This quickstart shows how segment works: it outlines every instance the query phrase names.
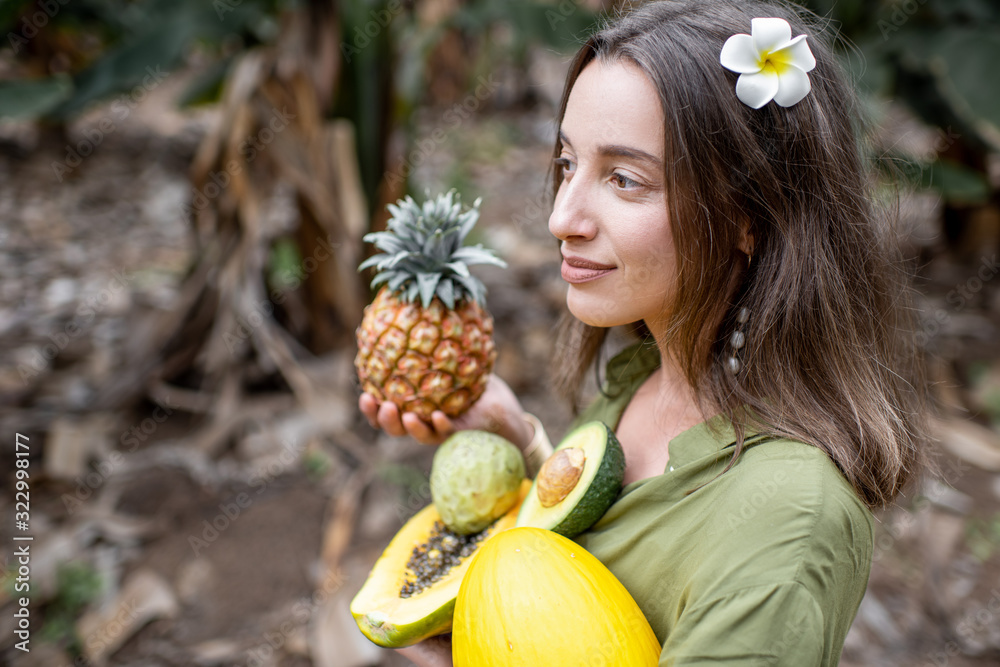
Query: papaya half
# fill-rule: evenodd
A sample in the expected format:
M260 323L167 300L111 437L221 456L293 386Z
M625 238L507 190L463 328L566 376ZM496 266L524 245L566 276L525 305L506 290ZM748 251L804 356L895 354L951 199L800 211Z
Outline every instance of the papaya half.
M493 535L514 527L521 505L531 486L531 480L525 478L521 484L518 501L509 511L480 533L469 537L469 546L454 554L447 554L441 538L444 523L434 505L430 504L406 522L393 538L374 565L364 585L351 602L350 610L361 632L377 645L388 648L399 648L415 644L425 639L451 630L455 603L462 580L478 548ZM442 558L442 551L453 565L440 575L429 574L433 560ZM462 539L444 532L443 541Z

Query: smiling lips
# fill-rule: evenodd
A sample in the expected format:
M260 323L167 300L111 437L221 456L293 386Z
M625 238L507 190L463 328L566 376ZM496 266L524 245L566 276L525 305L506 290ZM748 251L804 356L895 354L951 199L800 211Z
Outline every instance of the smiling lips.
M600 278L615 270L616 266L597 263L583 258L572 256L564 256L561 268L561 274L563 279L570 283L577 284L586 282Z

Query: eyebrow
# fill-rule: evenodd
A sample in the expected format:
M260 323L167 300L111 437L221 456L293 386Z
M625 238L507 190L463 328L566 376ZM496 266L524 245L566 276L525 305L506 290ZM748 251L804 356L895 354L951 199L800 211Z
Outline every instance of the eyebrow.
M598 153L604 156L613 157L622 157L629 158L650 163L655 166L659 166L662 164L660 159L653 155L641 150L634 148L616 144L603 144L598 147ZM558 135L561 142L566 145L572 146L572 142L568 138L564 132L560 129Z

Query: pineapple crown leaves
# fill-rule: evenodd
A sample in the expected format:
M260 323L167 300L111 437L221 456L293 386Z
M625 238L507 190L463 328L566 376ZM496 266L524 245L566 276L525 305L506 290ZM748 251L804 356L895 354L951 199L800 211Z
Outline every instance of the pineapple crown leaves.
M480 280L469 273L468 266L476 264L491 264L506 268L506 263L480 244L464 246L464 241L479 219L481 198L477 198L471 207L463 213L459 194L453 189L432 199L428 191L421 207L409 195L387 207L393 217L387 222L387 231L365 234L363 240L374 244L381 252L364 261L358 271L373 267L378 271L371 283L372 288L383 283L404 302L414 302L419 297L423 307L428 307L436 295L450 309L454 309L456 303L468 299L485 306L486 288Z

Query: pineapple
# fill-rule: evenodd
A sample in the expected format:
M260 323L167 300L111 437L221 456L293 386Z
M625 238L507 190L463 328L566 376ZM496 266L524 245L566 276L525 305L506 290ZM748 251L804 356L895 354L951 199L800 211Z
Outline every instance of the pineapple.
M421 207L409 196L387 207L393 216L387 223L387 231L367 234L364 239L383 251L360 264L359 271L374 266L377 270L371 286L383 285L373 302L365 308L363 320L356 333L359 350L354 361L362 389L381 401L393 402L404 412L413 412L429 422L433 411L439 409L453 419L467 410L482 394L496 358L492 318L485 309L485 285L469 273L467 265L488 263L503 267L507 265L482 245L463 247L464 240L479 218L479 199L463 213L459 196L452 190L432 200L428 197Z

